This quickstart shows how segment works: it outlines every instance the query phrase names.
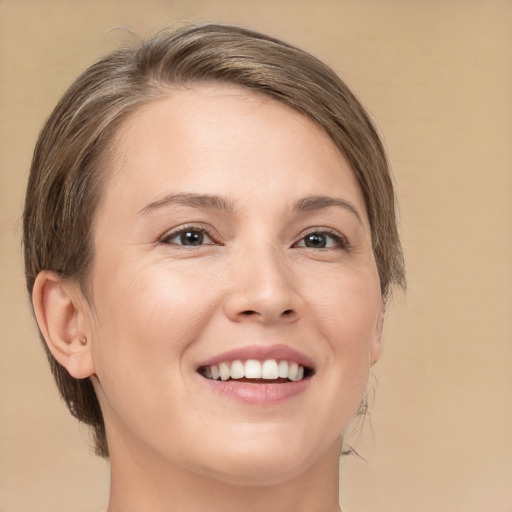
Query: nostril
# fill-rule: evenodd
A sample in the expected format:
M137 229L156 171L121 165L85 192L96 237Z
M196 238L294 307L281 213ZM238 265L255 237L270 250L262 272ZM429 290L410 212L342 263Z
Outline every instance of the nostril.
M282 320L286 319L288 321L295 319L296 311L293 309L286 309L276 316L273 315L272 312L264 311L261 312L257 310L244 310L239 312L238 317L239 319L243 318L252 319L261 319L261 321L272 321L280 319Z

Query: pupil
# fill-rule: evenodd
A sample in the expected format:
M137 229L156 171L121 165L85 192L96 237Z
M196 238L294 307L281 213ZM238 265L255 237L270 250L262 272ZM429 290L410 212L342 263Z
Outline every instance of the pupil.
M305 241L305 245L308 247L319 248L325 248L326 246L326 239L324 235L315 234L311 234L306 237Z
M196 246L202 244L204 238L204 234L200 232L194 231L188 231L181 234L180 238L181 244L189 246Z

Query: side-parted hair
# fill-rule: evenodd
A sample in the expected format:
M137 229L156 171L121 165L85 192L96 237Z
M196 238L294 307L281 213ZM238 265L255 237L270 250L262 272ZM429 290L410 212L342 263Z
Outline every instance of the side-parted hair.
M52 270L67 279L75 280L87 297L88 281L94 260L93 232L91 228L100 196L109 176L106 163L115 149L113 142L120 127L138 109L169 94L174 89L214 83L234 85L263 94L285 104L318 123L330 137L350 164L362 191L370 224L373 250L379 275L382 295L385 301L394 285L405 287L404 265L397 227L394 192L384 148L373 124L362 106L345 84L330 68L311 55L284 42L254 31L234 26L207 24L168 29L129 48L120 49L102 58L83 72L64 94L44 126L35 147L26 196L23 224L23 241L27 290L32 294L35 278L42 270ZM109 455L102 413L90 379L75 379L54 359L44 343L52 371L62 396L72 414L93 428L97 454L105 457Z

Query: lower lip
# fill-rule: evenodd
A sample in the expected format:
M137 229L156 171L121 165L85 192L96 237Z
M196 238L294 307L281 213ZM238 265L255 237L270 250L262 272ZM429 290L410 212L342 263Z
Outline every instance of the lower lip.
M259 384L255 383L240 382L236 380L220 381L205 378L201 376L200 378L218 394L246 403L261 405L268 405L277 404L292 398L305 391L309 385L311 377L294 382L278 383L274 384L268 383Z

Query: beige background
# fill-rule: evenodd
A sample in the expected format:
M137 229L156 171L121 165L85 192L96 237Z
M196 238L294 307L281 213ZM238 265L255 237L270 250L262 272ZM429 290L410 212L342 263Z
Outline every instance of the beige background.
M70 417L58 397L43 355L25 295L20 260L20 216L31 153L40 125L71 80L96 57L131 36L115 26L127 26L142 36L178 19L226 21L264 30L304 47L331 64L360 96L384 134L397 181L409 278L409 294L397 298L388 314L384 354L375 371L376 397L372 407L373 434L367 421L356 445L366 461L348 457L342 464L342 499L351 512L512 512L512 1L275 0L229 1L0 0L0 168L1 172L0 229L1 279L0 344L0 512L94 512L104 507L108 486L108 466L89 452L87 432Z

